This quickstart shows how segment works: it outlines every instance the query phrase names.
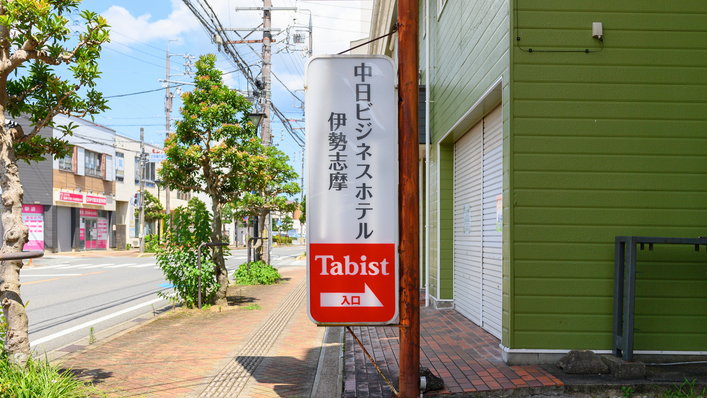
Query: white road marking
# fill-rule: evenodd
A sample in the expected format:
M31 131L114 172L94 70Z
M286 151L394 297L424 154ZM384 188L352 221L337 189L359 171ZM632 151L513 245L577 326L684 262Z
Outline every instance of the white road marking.
M84 274L81 274L34 274L31 274L27 275L21 275L21 278L28 277L55 277L74 276L79 276Z
M114 264L112 263L106 263L102 264L92 265L84 267L86 269L97 268L111 266Z
M72 265L61 268L62 269L80 268L87 267L89 267L93 264L81 264L77 265Z
M63 264L54 268L59 269L65 269L72 268L76 266L76 264ZM91 265L85 263L80 265L82 266Z
M140 308L145 307L160 301L164 299L158 298L125 309L79 325L70 328L36 340L29 344L34 347L65 335L91 326L107 320L130 312Z
M105 267L108 268L117 268L130 266L137 265L137 263L125 263L127 264L122 264L111 266Z
M36 267L26 268L22 268L22 272L23 271L40 270L56 268L63 267L68 265L70 264L57 264L59 265L46 266Z
M140 268L145 267L154 266L157 264L153 263L149 263L147 264L133 265L129 267L133 268Z

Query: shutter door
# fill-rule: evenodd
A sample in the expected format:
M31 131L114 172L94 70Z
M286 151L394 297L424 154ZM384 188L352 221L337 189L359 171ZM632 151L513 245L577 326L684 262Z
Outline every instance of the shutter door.
M482 236L481 232L482 222L481 218L482 178L482 122L480 122L455 143L454 184L454 297L456 310L477 324L481 325L482 315L481 301L482 293L481 243Z
M497 199L503 192L503 148L502 107L500 105L484 118L483 151L483 229L482 272L483 276L482 327L498 338L501 338L502 322L502 233L497 231L496 214Z

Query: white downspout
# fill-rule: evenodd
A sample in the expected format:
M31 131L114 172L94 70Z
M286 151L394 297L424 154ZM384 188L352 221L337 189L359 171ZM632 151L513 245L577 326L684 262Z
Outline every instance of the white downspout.
M425 62L425 122L425 175L426 179L425 184L425 262L425 307L429 306L429 302L430 294L429 290L430 252L430 182L430 134L430 94L431 90L430 83L430 41L431 39L429 25L429 19L430 15L429 8L430 4L429 0L425 0L425 37L426 35L425 46L426 55Z

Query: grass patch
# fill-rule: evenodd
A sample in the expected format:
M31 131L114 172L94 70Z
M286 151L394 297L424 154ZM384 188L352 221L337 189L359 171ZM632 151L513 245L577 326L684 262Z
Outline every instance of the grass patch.
M31 398L37 397L48 398L74 398L107 397L105 393L98 391L92 384L75 379L72 373L61 369L57 366L49 364L46 360L37 360L30 358L25 369L8 362L6 358L0 358L0 397Z
M260 261L255 262L251 262L249 268L247 263L241 264L234 274L234 278L238 285L269 285L278 281L281 277L277 270L271 266Z
M696 380L690 381L686 378L682 385L674 385L674 389L669 390L662 395L666 398L690 398L707 397L707 388L702 388L700 392L699 388L695 389Z
M259 310L263 308L260 305L256 304L250 304L250 305L243 307L242 308L246 310Z

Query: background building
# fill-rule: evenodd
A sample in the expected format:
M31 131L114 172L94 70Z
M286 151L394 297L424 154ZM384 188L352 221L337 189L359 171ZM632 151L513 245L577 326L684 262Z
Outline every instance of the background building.
M139 209L134 200L140 189L140 179L139 158L141 151L140 141L121 135L117 135L115 144L117 161L116 174L116 214L118 227L125 236L127 243L134 247L139 247L139 235L138 231L139 219L135 210ZM186 205L191 195L172 190L168 192L162 184L157 173L160 168L161 157L164 153L162 147L145 143L145 150L147 157L144 174L145 182L145 190L160 200L165 211ZM163 223L159 221L146 222L146 234L161 234L164 229Z
M73 135L65 137L67 141L74 146L73 152L62 159L53 160L53 216L56 222L51 225L57 236L57 251L107 249L114 246L115 202L114 162L115 156L115 131L78 118L70 118L59 114L53 121L58 126L74 123ZM56 139L62 137L63 133L60 129L54 127L53 134Z

